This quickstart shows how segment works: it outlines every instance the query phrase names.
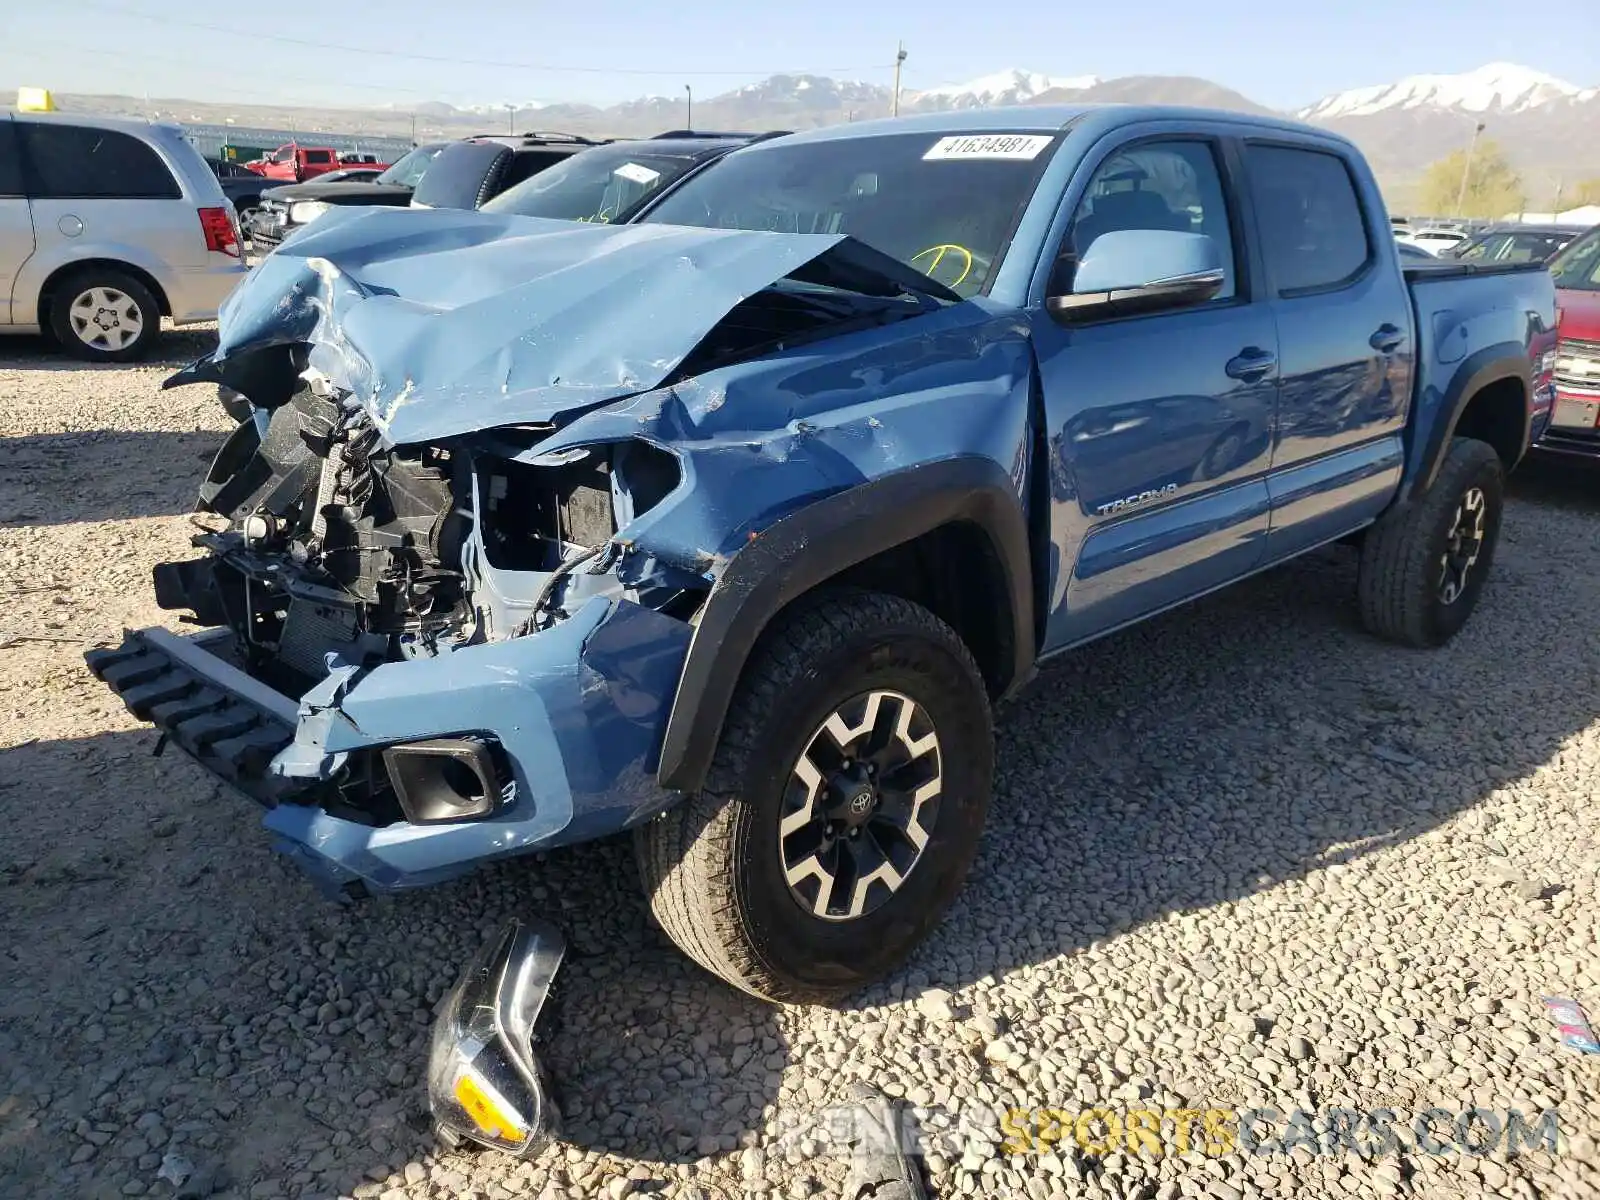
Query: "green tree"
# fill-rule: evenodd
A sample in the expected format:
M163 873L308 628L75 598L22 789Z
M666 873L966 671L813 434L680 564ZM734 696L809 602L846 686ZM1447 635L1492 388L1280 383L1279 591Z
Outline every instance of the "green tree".
M1525 206L1522 180L1494 141L1481 140L1472 154L1469 173L1467 150L1458 151L1430 165L1426 170L1420 191L1421 211L1431 215L1456 215L1488 218L1522 210ZM1464 200L1461 199L1464 175L1467 180Z

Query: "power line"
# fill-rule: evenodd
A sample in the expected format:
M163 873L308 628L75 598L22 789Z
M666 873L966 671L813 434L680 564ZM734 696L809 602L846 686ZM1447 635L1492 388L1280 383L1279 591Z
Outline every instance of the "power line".
M659 68L580 67L563 65L462 58L392 50L302 38L253 30L245 30L147 12L102 0L77 0L80 4L155 23L220 33L231 37L252 39L302 47L442 64L532 71L608 75L660 76L671 75L742 77L768 75L801 75L886 70L886 65L771 70L755 68L740 70L687 70L672 65Z
M368 84L321 76L286 74L270 69L267 78L241 70L231 62L225 66L218 66L218 72L233 77L239 76L284 82L298 82L318 85L331 89L359 89L393 95L412 95L431 99L436 97L437 89L420 89L380 84ZM194 59L145 53L131 55L124 51L101 50L29 37L34 47L45 47L67 53L113 58L125 64L145 62L162 63L195 67ZM238 92L266 97L282 97L281 90L272 92L243 88L233 88ZM285 108L295 106L278 98L277 103Z

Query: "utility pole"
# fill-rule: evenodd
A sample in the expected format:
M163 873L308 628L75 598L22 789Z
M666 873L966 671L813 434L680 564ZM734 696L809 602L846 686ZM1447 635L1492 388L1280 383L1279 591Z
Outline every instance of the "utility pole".
M1455 215L1459 218L1464 215L1464 207L1470 179L1470 174L1479 137L1486 127L1484 123L1478 122L1475 127L1466 158L1463 174L1458 196Z
M1564 178L1558 175L1556 181L1554 200L1552 211L1552 219L1558 219L1561 208L1561 200L1564 187Z
M515 115L518 107L510 103L505 105L508 111L508 133L515 135Z
M898 42L897 47L897 53L895 62L893 90L892 109L891 115L897 117L899 113L901 86L902 65L907 57L907 53L902 42Z
M684 84L684 89L686 93L686 103L687 107L686 120L686 129L693 130L692 109L692 86L688 84Z
M416 137L416 113L410 114L411 136L411 143L414 148L417 144Z

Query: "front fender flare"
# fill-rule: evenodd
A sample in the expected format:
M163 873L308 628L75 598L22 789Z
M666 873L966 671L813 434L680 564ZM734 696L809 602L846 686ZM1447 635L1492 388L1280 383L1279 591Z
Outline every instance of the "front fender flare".
M657 780L665 788L691 793L703 786L736 686L758 638L774 617L791 601L856 565L952 522L971 522L989 537L1006 578L1012 629L1012 661L1003 695L1012 693L1029 678L1036 658L1029 537L1015 482L994 460L978 456L962 456L908 468L839 492L780 519L733 555L706 599L691 643L664 737Z

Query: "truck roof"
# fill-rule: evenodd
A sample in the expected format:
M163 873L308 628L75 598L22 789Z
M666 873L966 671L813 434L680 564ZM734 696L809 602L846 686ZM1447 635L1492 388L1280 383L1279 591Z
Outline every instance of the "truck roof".
M922 131L948 133L1023 132L1054 133L1068 125L1091 119L1106 130L1134 122L1165 120L1214 123L1220 121L1245 125L1266 132L1280 132L1351 144L1326 130L1286 118L1186 106L1101 103L1010 106L926 113L842 124L795 133L785 138L784 142L837 140Z

